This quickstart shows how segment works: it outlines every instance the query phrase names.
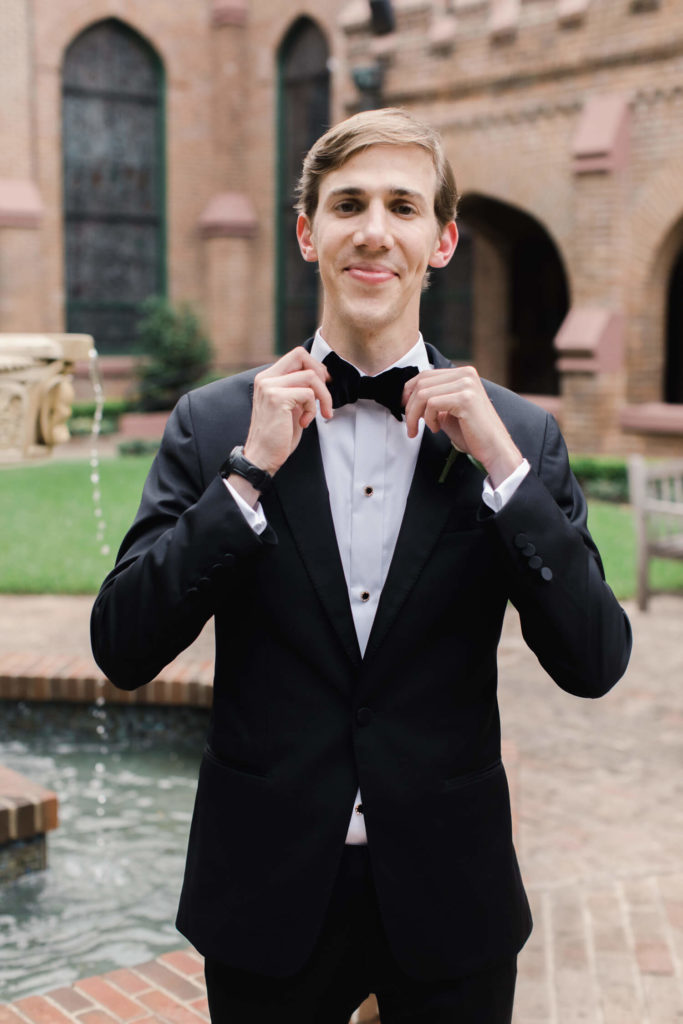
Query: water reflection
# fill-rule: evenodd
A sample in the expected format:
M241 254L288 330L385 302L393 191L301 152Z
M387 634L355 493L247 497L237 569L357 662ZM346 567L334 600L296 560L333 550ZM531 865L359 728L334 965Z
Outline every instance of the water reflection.
M148 960L183 943L173 925L200 758L207 721L206 710L4 703L0 709L0 762L58 793L60 826L48 836L48 871L29 875L0 888L0 1001L7 1001L69 983L83 977Z

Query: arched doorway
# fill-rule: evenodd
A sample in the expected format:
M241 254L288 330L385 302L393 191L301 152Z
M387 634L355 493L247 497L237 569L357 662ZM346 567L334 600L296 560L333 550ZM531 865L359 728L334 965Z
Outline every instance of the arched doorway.
M664 382L664 400L669 403L683 403L683 248L681 248L674 262L670 276L667 300L666 355Z
M472 318L473 312L473 235L467 224L458 220L459 238L455 254L448 265L444 268L430 271L428 288L423 292L420 310L420 325L424 340L433 344L446 356L455 362L471 362L473 358Z
M145 40L117 19L107 19L88 28L72 42L65 54L62 89L67 317L67 330L93 334L99 351L107 354L134 352L140 301L151 295L165 292L164 198L165 178L163 126L163 70L158 56Z
M472 284L472 331L474 352L490 356L497 348L499 356L491 361L499 368L494 378L517 392L554 395L559 393L559 380L555 365L554 338L568 310L569 298L567 279L560 255L553 241L541 223L527 213L509 204L477 194L466 194L461 200L459 216L461 231L471 236L470 277Z
M278 351L283 352L304 340L315 331L318 321L318 279L314 265L304 262L300 254L296 237L296 213L293 209L295 198L294 192L305 153L329 125L329 94L328 45L322 32L310 18L302 17L295 22L282 42L278 56L278 155L277 178L278 210L276 255L276 342Z

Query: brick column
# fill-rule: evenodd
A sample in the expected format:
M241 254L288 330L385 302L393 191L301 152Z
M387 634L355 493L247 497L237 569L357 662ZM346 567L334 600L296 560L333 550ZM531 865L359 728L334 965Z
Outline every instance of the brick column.
M28 0L4 0L2 7L2 30L0 34L0 93L3 97L3 111L0 120L0 322L4 331L42 331L45 327L43 320L44 295L41 236L43 206L36 182L37 170L33 136L35 124L31 87L33 73L30 34L30 16Z
M233 369L242 367L248 362L250 333L249 312L250 308L251 266L251 241L256 234L257 222L253 207L247 196L238 192L225 192L214 195L201 216L199 227L204 241L204 268L205 306L209 333L215 348L215 360L220 369Z
M204 242L204 303L209 332L215 347L215 361L221 370L241 368L249 362L252 241L258 228L254 208L246 190L249 181L245 117L249 76L246 34L249 0L212 0L213 122L213 146L215 157L215 192L203 212L199 222L199 229Z
M628 182L630 113L628 97L618 94L591 95L581 112L571 148L572 168L575 178L574 292L572 306L555 340L559 355L558 367L561 375L562 425L570 448L579 451L619 451L622 445L618 414L625 397L625 377L623 351L624 306L622 261L626 258L626 220L624 213Z

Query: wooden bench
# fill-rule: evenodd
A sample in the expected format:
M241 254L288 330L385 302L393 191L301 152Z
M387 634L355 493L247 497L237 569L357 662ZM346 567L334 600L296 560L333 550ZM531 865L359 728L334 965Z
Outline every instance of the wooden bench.
M646 610L649 596L652 592L649 582L649 560L655 558L683 560L683 458L670 459L665 461L649 463L641 456L637 455L629 459L629 488L635 518L637 553L637 603L640 610Z

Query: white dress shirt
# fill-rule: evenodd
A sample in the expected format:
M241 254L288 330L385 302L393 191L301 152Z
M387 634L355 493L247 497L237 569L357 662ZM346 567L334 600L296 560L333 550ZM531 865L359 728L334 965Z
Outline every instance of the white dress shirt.
M326 420L318 410L316 422L333 521L360 650L364 654L396 543L425 427L421 419L416 438L408 438L404 421L399 421L385 408L373 400L361 398L355 403L335 409L332 420ZM488 478L483 483L483 501L494 511L499 511L514 492L530 468L526 461L494 491ZM365 844L367 840L359 790L351 814L346 840L349 844ZM413 365L421 371L430 368L427 351L420 334L416 344L392 366L399 367ZM253 510L226 481L228 487L250 525L258 534L265 528L266 522L260 504ZM331 350L318 330L310 354L321 362Z

